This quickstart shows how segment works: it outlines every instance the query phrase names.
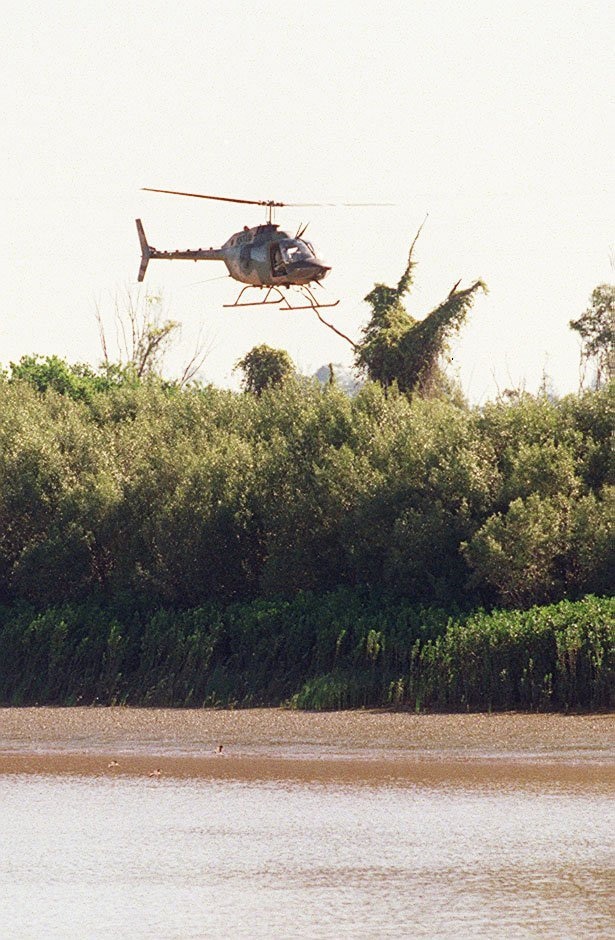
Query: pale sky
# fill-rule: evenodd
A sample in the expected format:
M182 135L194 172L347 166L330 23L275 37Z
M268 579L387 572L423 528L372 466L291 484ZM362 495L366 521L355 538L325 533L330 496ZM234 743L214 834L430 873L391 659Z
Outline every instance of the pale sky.
M424 0L375 4L248 2L138 3L48 2L10 5L4 13L5 41L0 67L2 106L2 206L0 364L34 352L96 363L102 358L94 312L98 306L110 325L114 300L136 285L140 251L133 219L141 216L150 242L159 248L197 248L221 244L244 225L265 221L261 209L141 192L147 186L289 202L393 202L394 208L282 209L276 220L291 232L309 220L308 235L333 268L324 286L339 306L322 314L356 339L370 312L362 300L376 281L395 284L405 265L409 243L426 214L430 213L416 250L417 284L407 308L420 318L459 280L485 279L491 293L477 303L452 353L465 394L479 403L508 387L537 388L545 370L560 394L578 388L578 343L567 322L582 313L596 284L615 279L612 261L615 243L615 7L610 0L545 2ZM285 348L306 374L331 361L351 363L351 349L307 311L283 313L271 307L223 310L239 291L220 262L150 262L144 287L163 295L169 316L183 323L183 336L169 363L170 372L189 356L200 328L210 349L200 378L222 386L237 384L233 364L258 342Z

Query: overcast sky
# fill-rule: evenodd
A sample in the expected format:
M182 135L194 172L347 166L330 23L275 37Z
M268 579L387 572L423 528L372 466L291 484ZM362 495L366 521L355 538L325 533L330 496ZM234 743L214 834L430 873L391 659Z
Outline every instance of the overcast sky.
M260 209L141 192L147 186L280 201L396 203L390 208L283 210L277 220L292 232L309 220L308 234L334 269L325 283L327 296L342 302L326 314L343 332L358 338L370 312L362 300L376 281L395 284L405 265L409 243L428 212L429 216L417 247L417 285L407 307L420 318L460 279L484 278L491 292L477 303L453 351L453 364L470 399L481 402L510 386L536 389L545 370L560 394L578 388L578 344L567 323L583 311L596 284L615 279L611 260L615 244L615 55L615 6L608 0L545 2L424 0L375 4L250 2L71 3L62 1L11 5L4 13L6 39L0 65L3 134L0 364L33 352L98 363L101 357L95 314L97 306L111 325L114 302L135 289L140 253L133 219L142 217L150 242L162 249L220 245L236 230L265 220ZM162 294L170 316L183 324L183 336L169 364L170 372L189 356L200 328L210 350L200 378L221 385L234 384L233 364L258 342L286 348L304 373L330 361L351 363L351 349L307 311L285 313L269 308L222 309L238 292L221 263L158 262L149 266L144 288Z

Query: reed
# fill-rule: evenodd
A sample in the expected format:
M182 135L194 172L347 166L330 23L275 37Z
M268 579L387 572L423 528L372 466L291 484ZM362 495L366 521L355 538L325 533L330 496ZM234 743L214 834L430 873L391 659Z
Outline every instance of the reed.
M318 710L371 707L445 711L526 709L530 710L609 709L615 705L615 599L595 596L524 610L480 610L467 614L420 606L348 589L320 595L303 591L292 600L255 601L224 606L213 604L185 611L162 609L152 613L87 604L62 605L41 612L22 604L0 608L0 703L4 705L59 704L125 704L187 707L269 705Z

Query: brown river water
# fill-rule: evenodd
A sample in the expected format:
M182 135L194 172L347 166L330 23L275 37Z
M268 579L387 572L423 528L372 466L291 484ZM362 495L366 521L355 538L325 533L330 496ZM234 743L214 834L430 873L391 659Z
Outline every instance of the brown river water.
M364 712L313 714L270 709L226 711L110 708L0 709L0 938L399 937L615 937L615 810L615 717L510 714L440 715Z

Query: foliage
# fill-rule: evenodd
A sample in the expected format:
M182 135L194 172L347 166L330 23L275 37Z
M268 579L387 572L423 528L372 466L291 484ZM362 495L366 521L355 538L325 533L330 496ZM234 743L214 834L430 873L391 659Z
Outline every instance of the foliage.
M49 389L78 401L90 401L95 393L108 390L130 379L129 374L119 366L108 365L97 371L83 363L70 364L56 356L23 355L18 363L10 363L9 382L25 382L41 393Z
M601 284L593 290L588 308L578 319L569 321L570 328L580 335L582 344L581 355L582 366L589 362L593 362L596 369L595 384L597 388L615 378L615 284Z
M341 590L328 594L299 593L292 601L277 599L225 606L211 604L184 611L162 608L152 613L129 605L69 604L38 611L24 604L0 609L0 705L122 703L169 706L288 704L296 708L324 709L385 706L418 710L517 709L552 710L611 708L615 702L615 601L595 597L522 611L497 611L450 616L445 612L358 591Z
M8 703L121 701L155 704L291 703L298 707L394 705L411 708L526 708L609 707L613 685L613 602L584 596L612 594L614 494L612 431L615 399L613 385L560 400L523 394L471 409L449 400L412 397L369 381L352 399L335 385L290 381L252 395L95 373L33 356L0 382L0 604L0 701ZM481 604L499 609L469 614Z
M207 387L181 388L158 381L74 374L66 364L34 357L0 386L0 600L30 602L42 607L100 595L108 600L128 594L156 605L190 608L207 603L335 590L339 586L380 590L425 603L527 605L610 590L613 465L613 387L553 402L545 396L522 395L473 410L450 401L409 397L369 382L351 399L337 386L291 381L249 396Z
M557 582L561 567L559 563L565 550L565 518L567 506L563 500L544 498L532 492L525 501L521 497L512 501L506 513L492 515L475 534L470 542L462 545L468 562L482 582L494 586L503 602L511 606L525 605L534 601L544 603L561 593L562 585Z
M243 373L243 387L245 391L260 395L265 389L279 387L294 374L294 366L290 357L286 351L281 349L275 349L265 344L261 344L248 352L242 359L238 360L235 368L241 369Z
M395 383L402 393L418 392L421 396L432 396L445 390L450 393L449 385L438 364L446 349L450 337L460 329L479 291L487 289L481 280L460 291L455 284L446 299L422 320L418 321L407 312L402 301L413 284L415 262L412 255L420 229L410 248L407 266L395 288L378 283L365 299L372 308L371 318L363 331L364 339L356 346L355 359L357 367L368 375L370 379L381 383L384 388L389 388Z

